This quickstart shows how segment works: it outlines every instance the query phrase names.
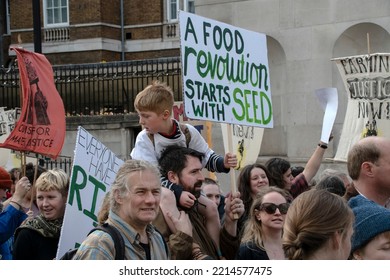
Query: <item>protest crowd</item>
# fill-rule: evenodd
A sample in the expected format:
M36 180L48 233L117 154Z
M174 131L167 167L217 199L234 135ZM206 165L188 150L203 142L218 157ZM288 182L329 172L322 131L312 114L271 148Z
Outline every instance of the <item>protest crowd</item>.
M138 135L129 159L120 165L102 202L93 214L95 224L73 252L65 257L57 256L61 234L69 234L63 229L67 203L74 200L70 177L61 169L46 170L30 164L25 168L5 169L0 166L0 196L2 201L0 219L0 259L5 260L112 260L116 259L135 260L329 260L369 260L390 259L390 175L390 139L371 135L358 141L349 149L347 164L348 174L335 170L326 170L318 175L328 142L313 143L313 153L304 167L298 169L283 158L272 158L264 163L255 162L241 167L239 176L234 184L236 190L222 194L218 181L204 177L203 170L221 173L230 173L238 164L237 155L229 152L224 155L216 154L193 125L181 123L172 118L173 92L165 83L155 81L137 95L134 106L139 116L139 122L143 129ZM321 178L316 184L311 183L315 175ZM78 175L77 171L73 170L73 176Z

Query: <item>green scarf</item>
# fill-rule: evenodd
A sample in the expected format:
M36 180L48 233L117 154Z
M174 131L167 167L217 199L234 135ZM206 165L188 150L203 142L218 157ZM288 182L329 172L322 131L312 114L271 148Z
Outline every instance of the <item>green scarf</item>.
M36 231L40 233L42 236L50 238L59 238L63 221L63 217L55 220L49 220L45 219L43 215L41 214L35 217L36 218L26 220L17 230L18 231L22 228L28 228Z

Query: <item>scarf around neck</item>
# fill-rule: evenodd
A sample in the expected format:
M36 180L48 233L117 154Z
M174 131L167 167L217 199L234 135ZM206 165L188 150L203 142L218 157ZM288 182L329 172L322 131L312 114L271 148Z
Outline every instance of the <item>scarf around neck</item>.
M26 220L25 223L20 226L17 231L18 231L23 228L26 228L34 230L41 234L42 236L50 238L59 238L63 221L63 218L61 218L53 220L48 220L41 214L32 219Z

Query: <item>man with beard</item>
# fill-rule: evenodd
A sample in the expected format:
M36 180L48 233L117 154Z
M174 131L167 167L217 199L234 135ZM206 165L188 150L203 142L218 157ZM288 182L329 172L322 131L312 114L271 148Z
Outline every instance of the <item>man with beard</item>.
M160 205L161 210L166 213L159 215L154 224L163 234L166 239L169 243L172 255L177 259L219 259L221 254L225 259L233 259L239 246L239 238L237 232L237 219L234 218L236 213L238 218L244 213L244 206L242 201L238 192L227 195L225 202L225 220L220 231L220 244L221 252L218 252L216 247L207 231L204 222L204 216L199 213L198 209L205 206L197 202L191 209L183 209L179 212L175 205L168 205L164 204L164 196L174 195L169 191L163 193ZM201 194L201 188L204 178L202 171L202 164L203 154L187 147L169 146L163 152L159 160L160 171L165 178L174 183L183 186L184 190L192 193L197 199ZM191 225L188 226L187 214Z

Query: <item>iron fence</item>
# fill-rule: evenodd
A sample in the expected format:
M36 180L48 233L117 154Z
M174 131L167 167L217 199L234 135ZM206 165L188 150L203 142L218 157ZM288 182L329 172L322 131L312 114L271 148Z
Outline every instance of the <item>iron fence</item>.
M159 80L168 84L172 89L174 93L176 101L182 101L181 70L179 57L157 59L89 64L77 64L53 66L54 78L57 89L64 103L66 114L68 116L118 114L125 114L130 112L134 112L134 99L137 93L143 89L154 80ZM20 96L19 75L17 65L15 64L10 68L0 68L0 107L5 107L9 109L21 106L20 101Z
M71 175L72 163L72 158L70 157L64 156L60 156L55 160L53 160L49 158L40 158L39 161L39 165L47 169L47 170L51 170L55 168L58 168L64 170L69 176Z

